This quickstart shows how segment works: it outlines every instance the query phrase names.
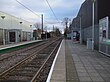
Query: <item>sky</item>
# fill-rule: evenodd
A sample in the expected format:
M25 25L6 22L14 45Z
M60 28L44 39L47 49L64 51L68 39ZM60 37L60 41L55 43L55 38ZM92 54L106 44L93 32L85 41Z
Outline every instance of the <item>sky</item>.
M32 11L35 13L36 14L34 14L21 5L15 0L0 0L0 11L2 11L15 16L23 19L30 22L35 23L41 23L41 14L45 15L44 16L44 25L50 28L47 29L51 30L53 25L61 29L63 28L62 24L61 23L62 22L65 17L67 17L72 20L72 19L76 17L78 12L81 5L85 0L48 0L49 3L51 7L55 14L55 17L54 15L50 9L46 1L47 0L17 0L21 3L27 7ZM59 23L57 22L61 22Z

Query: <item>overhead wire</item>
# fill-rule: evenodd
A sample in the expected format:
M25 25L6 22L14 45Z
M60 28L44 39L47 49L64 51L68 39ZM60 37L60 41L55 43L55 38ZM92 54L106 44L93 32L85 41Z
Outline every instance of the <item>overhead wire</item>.
M22 3L20 1L16 0L17 2L25 8L38 17L41 18L41 16L37 14L32 10L30 9ZM50 23L46 21L45 21L48 25Z
M17 2L25 8L38 17L41 18L41 16L35 13L35 12L26 6L23 3L20 2L21 1L15 0ZM58 21L57 23L59 23L59 22L53 10L48 1L46 0L48 4L49 7L53 13L56 19ZM45 21L46 22L46 24L51 24L51 23L49 23L48 21ZM55 23L56 23L56 22Z
M28 10L37 16L40 17L40 16L33 11L27 7L22 3L17 0L16 0L17 2Z
M49 2L47 1L49 0L46 0L47 3L51 11L58 22L60 23L53 10Z

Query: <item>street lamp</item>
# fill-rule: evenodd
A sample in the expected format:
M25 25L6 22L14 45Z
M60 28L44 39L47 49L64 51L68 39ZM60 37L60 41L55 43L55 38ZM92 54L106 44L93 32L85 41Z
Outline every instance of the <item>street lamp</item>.
M94 50L94 27L95 29L94 24L94 15L95 5L95 1L97 0L92 0L92 50Z
M3 45L5 45L5 32L3 27ZM1 18L3 19L3 23L4 22L5 16L1 16ZM2 24L5 25L4 23Z

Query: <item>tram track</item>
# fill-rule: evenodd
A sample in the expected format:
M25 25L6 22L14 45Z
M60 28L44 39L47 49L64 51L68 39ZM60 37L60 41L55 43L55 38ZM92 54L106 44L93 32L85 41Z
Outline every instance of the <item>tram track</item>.
M30 55L34 52L36 52L37 49L42 48L40 47L47 44L45 43L48 43L56 39L51 39L37 43L35 43L30 46L23 48L15 50L5 54L1 54L0 57L0 61L1 59L0 64L0 73L2 73L2 72L10 67L12 67L12 66L20 61ZM11 56L11 57L10 58L10 56Z
M38 46L44 43L41 42L40 44L36 43L37 44L34 43L33 45L23 48L22 48L8 52L9 53L1 54L0 57L0 62L5 61L5 60L10 58L16 55L17 54L22 53L20 52L24 52Z
M30 54L36 51L33 49L36 49L40 47L41 45L45 45L46 43L47 42L43 42L38 44L25 48L26 49L19 49L18 51L14 51L10 53L12 54L8 53L6 55L2 54L4 55L3 59L1 56L1 58L0 61L1 59L0 64L0 73L10 67L17 63L26 57L30 55L32 55ZM11 56L11 57L10 58L10 56Z
M0 78L1 82L44 82L41 80L45 80L43 79L38 79L41 78L46 77L41 75L44 75L41 73L46 73L46 75L49 71L49 68L50 68L55 55L56 50L57 52L58 46L59 45L61 40L60 41L58 40L55 41L50 43L44 46L43 44L44 47L39 48L39 50L38 50L28 57L24 59L20 62L13 66L7 70L3 72L0 74ZM44 71L43 71L45 67L46 71L48 69L48 72ZM51 60L51 64L50 62ZM47 66L48 68L46 68Z

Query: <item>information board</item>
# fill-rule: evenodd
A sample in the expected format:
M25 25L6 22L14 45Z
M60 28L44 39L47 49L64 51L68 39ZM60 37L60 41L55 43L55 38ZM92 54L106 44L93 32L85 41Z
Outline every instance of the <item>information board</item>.
M99 43L102 42L106 42L104 41L108 40L108 31L109 23L109 19L110 18L106 17L99 20Z
M109 17L105 17L105 18L99 20L99 52L100 52L108 56L110 56L110 40L109 37L110 39L109 33L110 33L109 29L110 31L109 24Z

